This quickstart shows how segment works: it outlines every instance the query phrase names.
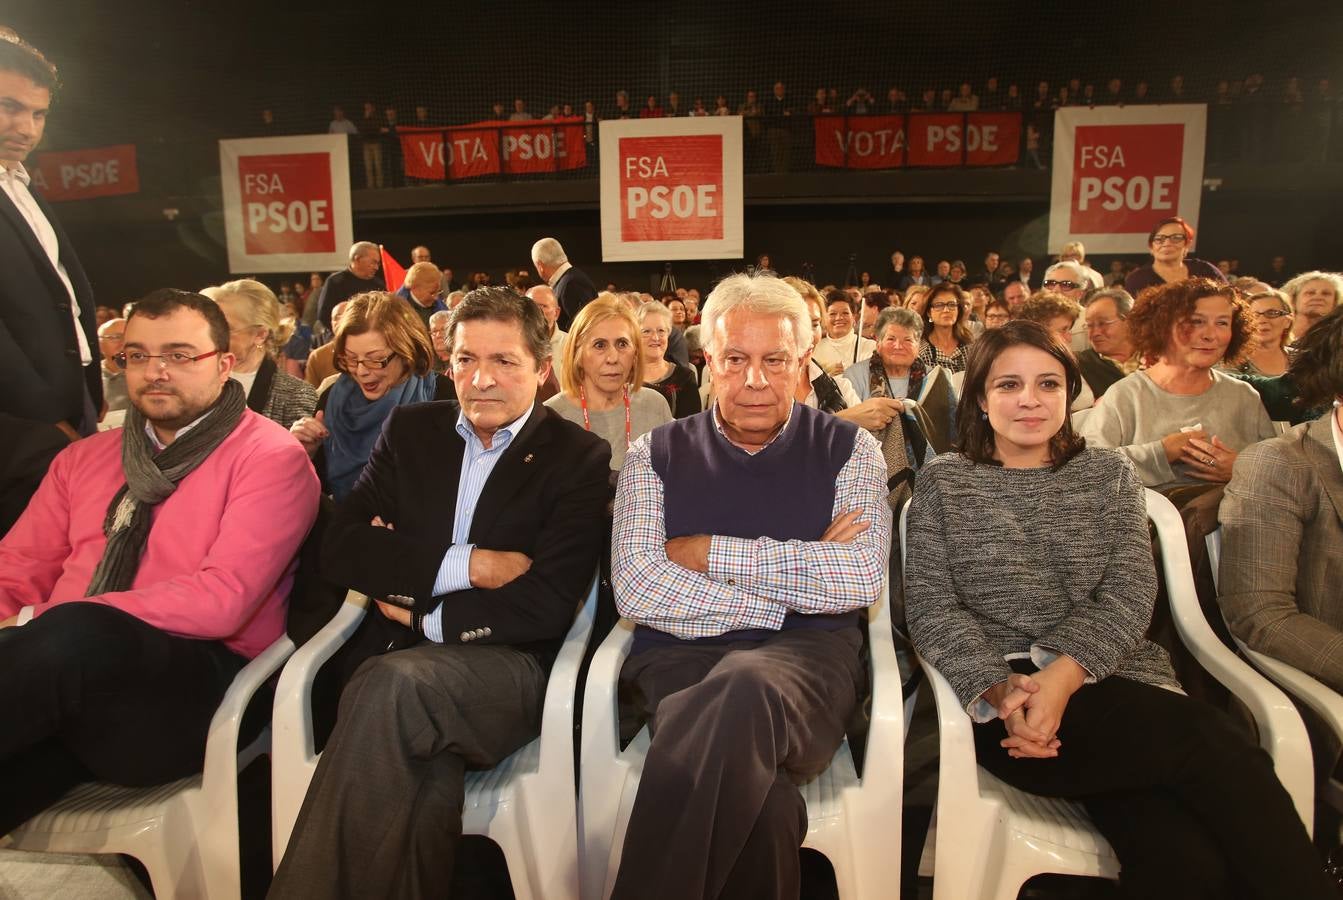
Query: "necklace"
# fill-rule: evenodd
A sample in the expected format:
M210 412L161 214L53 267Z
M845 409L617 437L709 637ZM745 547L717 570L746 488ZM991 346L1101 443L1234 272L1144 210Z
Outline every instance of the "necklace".
M626 449L630 447L632 430L631 423L631 407L628 384L622 390L625 412L625 429ZM591 426L585 388L580 384L580 398L585 430L592 431Z

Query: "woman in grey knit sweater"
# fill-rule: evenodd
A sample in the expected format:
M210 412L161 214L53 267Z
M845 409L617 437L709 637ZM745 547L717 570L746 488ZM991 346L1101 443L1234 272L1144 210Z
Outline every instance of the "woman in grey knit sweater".
M1131 461L1111 450L1089 448L1072 431L1066 414L1082 383L1072 352L1037 323L1016 321L983 335L971 349L958 415L961 452L939 456L920 471L909 515L906 596L910 632L921 655L944 674L974 720L978 762L1000 779L1025 791L1080 800L1119 855L1124 896L1181 898L1239 896L1328 898L1330 889L1291 799L1275 777L1270 758L1217 709L1182 695L1165 652L1144 638L1157 592L1142 487Z

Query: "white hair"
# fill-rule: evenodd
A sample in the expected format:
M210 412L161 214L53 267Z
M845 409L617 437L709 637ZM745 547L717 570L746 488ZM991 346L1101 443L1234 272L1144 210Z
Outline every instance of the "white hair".
M431 314L428 321L431 329L437 322L446 321L450 319L452 315L451 311L441 310Z
M1043 280L1053 280L1056 272L1066 269L1074 275L1070 280L1078 282L1080 286L1090 288L1090 281L1082 270L1080 264L1072 261L1063 261L1054 264L1049 267L1044 274Z
M531 250L531 257L534 262L538 262L549 268L555 268L567 262L567 257L560 243L552 237L545 237L535 242Z
M1064 244L1060 252L1060 257L1076 253L1078 262L1084 262L1086 256L1084 243L1078 241L1072 241Z
M539 297L543 297L548 295L550 300L558 302L553 290L549 285L541 284L530 288L525 292L525 296L534 301Z
M701 319L701 334L706 335L705 348L712 354L716 352L720 334L719 323L727 320L730 315L739 310L755 315L785 317L791 324L795 352L799 357L811 348L812 328L809 312L799 292L776 275L760 275L734 274L720 281L706 300Z
M649 315L656 315L665 317L669 324L672 322L672 314L669 308L657 300L643 303L635 312L636 321L641 325Z
M367 252L380 253L378 245L367 241L360 241L355 243L350 247L349 254L349 261L353 262Z
M1288 296L1294 308L1299 292L1309 282L1318 280L1328 282L1333 289L1336 304L1343 304L1343 276L1338 273L1321 271L1316 270L1303 273L1296 276L1285 283L1280 290Z

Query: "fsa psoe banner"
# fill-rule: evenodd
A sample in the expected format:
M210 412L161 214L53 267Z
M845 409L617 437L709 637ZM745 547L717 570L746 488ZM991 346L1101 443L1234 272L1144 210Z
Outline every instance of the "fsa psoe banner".
M740 259L744 254L742 128L740 116L606 121L600 122L601 222L603 261L626 261L704 259Z
M1122 253L1145 252L1150 230L1161 218L1179 215L1197 229L1202 184L1206 134L1206 106L1201 104L1059 109L1055 115L1052 192L1048 251L1057 254L1068 241L1083 241L1089 253Z
M220 163L229 269L233 274L333 270L341 269L348 263L348 250L353 241L349 179L347 135L340 134L220 140Z

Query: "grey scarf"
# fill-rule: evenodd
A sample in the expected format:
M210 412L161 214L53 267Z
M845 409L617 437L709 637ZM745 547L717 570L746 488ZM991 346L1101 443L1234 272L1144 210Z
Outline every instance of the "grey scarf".
M108 541L85 595L94 596L109 592L130 590L149 536L153 508L171 495L182 480L203 462L235 428L246 408L246 395L238 381L229 378L214 406L200 423L160 452L156 453L145 430L145 418L134 405L129 406L122 436L122 461L126 482L109 503L103 527Z

